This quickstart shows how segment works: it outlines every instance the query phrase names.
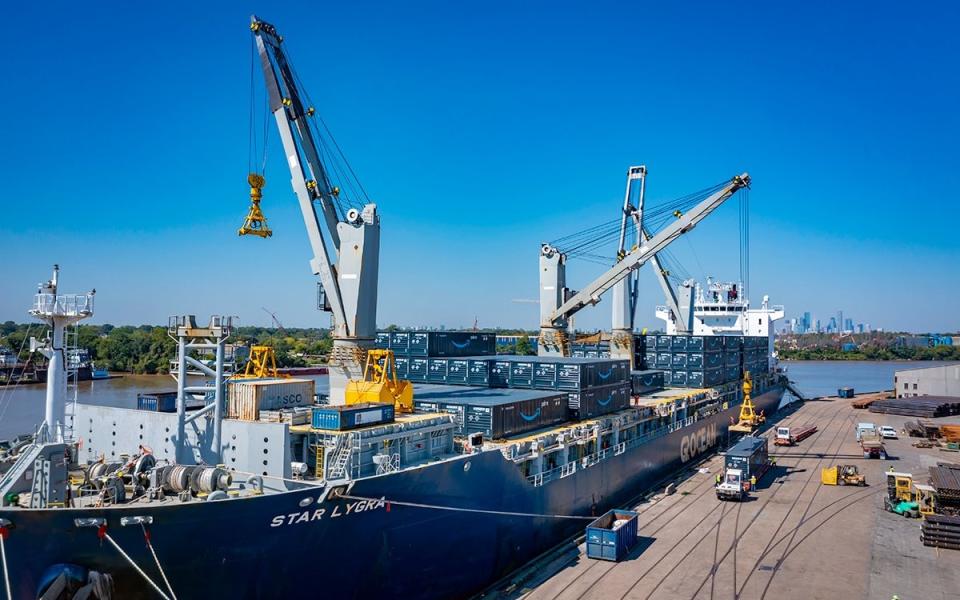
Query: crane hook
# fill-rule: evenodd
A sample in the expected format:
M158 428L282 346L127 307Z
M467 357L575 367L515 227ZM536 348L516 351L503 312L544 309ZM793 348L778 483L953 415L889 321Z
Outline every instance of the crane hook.
M264 238L272 236L272 232L267 225L267 221L260 208L260 202L262 198L262 189L265 185L265 178L261 175L254 173L250 173L247 179L250 189L250 195L251 205L243 225L238 231L238 235L242 236L247 235L252 235Z

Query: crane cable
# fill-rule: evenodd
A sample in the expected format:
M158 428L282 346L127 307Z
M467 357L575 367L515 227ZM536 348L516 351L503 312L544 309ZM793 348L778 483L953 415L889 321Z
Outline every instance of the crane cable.
M743 298L748 299L749 283L750 278L749 215L750 210L749 205L749 188L743 187L739 193L740 223L740 277L742 289L740 294Z

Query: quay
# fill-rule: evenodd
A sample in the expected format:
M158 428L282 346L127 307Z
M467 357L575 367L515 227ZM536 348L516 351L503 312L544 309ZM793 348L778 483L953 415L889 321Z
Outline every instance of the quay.
M680 477L669 496L660 491L631 508L639 513L638 544L622 562L607 562L586 558L582 537L553 551L487 591L483 598L522 598L532 600L706 598L805 600L812 598L888 600L894 597L942 600L960 597L960 552L926 547L920 541L921 521L884 511L887 470L912 473L917 483L927 482L927 469L939 462L960 462L958 453L912 446L913 437L885 440L889 460L864 459L855 437L856 423L867 420L901 430L908 417L872 414L852 408L852 401L826 397L823 401L791 405L772 418L761 433L768 438L776 464L759 483L747 502L722 502L714 495L714 479L722 465L722 457L715 455ZM821 468L841 464L855 464L866 477L867 487L823 486L820 479ZM818 432L792 447L777 447L771 443L776 426L817 424ZM959 417L936 420L959 422Z

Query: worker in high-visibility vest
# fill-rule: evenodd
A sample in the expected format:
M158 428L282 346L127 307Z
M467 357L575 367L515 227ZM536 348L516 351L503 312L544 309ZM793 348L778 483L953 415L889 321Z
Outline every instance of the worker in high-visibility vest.
M756 485L756 478L753 474L750 479L751 489L755 489Z
M719 473L718 472L715 479L717 487L718 486L721 484L722 480L722 475Z

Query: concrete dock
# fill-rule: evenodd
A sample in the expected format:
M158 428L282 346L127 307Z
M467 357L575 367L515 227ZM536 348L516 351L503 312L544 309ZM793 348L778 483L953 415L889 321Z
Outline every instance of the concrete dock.
M650 598L814 599L871 600L910 599L943 600L960 598L960 552L924 547L920 541L920 522L883 511L887 468L914 474L917 482L926 483L928 467L940 461L960 462L958 453L913 448L909 437L885 441L890 460L865 460L855 439L854 424L863 421L900 428L907 418L875 414L852 408L850 399L806 403L780 412L762 433L771 439L770 451L777 465L759 482L749 501L741 503L720 502L713 491L714 478L722 463L717 455L697 466L707 471L682 474L673 495L657 494L633 508L639 512L639 545L620 564L586 558L583 544L562 546L488 592L485 597L548 600ZM820 468L838 464L856 464L866 476L868 487L821 486ZM818 424L818 432L792 448L773 446L771 427L779 424Z

